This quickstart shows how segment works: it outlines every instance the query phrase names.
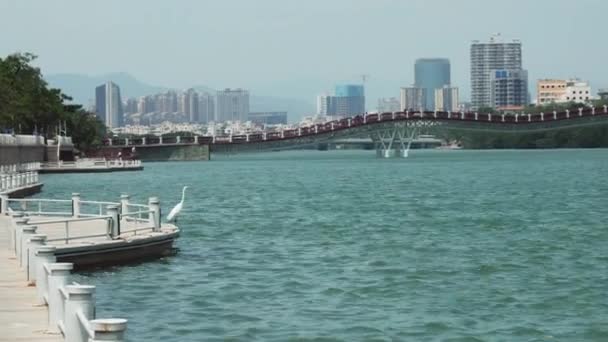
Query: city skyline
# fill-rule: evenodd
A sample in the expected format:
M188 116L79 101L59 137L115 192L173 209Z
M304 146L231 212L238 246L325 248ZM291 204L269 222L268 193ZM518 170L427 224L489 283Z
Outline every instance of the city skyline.
M17 35L5 35L0 38L0 53L7 54L19 51L30 51L40 56L38 63L48 74L79 73L91 75L125 70L145 82L179 89L194 84L204 84L212 88L241 87L258 94L306 99L313 104L315 95L338 84L358 82L362 73L372 76L366 82L367 104L374 104L378 98L398 96L399 88L410 84L413 77L413 64L416 59L439 56L449 58L452 66L452 84L459 86L461 99L470 100L468 49L471 41L484 39L496 32L502 32L505 37L520 39L525 46L523 68L529 70L530 92L535 93L535 80L542 78L578 78L588 80L593 89L607 88L608 71L603 68L602 56L608 55L604 46L587 42L601 39L601 33L592 26L608 9L608 4L601 1L587 0L582 4L588 11L571 11L571 2L559 1L533 3L518 1L502 6L500 16L490 9L496 7L487 1L465 1L456 6L447 1L415 1L401 2L383 1L360 1L356 7L346 1L294 3L263 1L254 5L243 1L230 4L185 1L178 4L155 2L105 2L101 4L83 4L67 1L60 4L26 1L0 4L0 25L7 30L22 21L34 22ZM459 22L448 31L435 29L408 36L408 44L387 44L407 32L401 23L407 22L410 28L422 23L432 13L434 22ZM60 53L53 47L77 41L75 54ZM551 25L551 35L547 34L549 28L538 21L540 17L553 18L560 25ZM183 44L183 31L201 42L194 45ZM230 13L241 25L224 25L226 13ZM382 46L382 60L370 49L360 47ZM91 15L107 18L90 26ZM248 17L252 9L266 20ZM120 37L111 42L113 49L107 49L107 37ZM161 49L155 42L159 39L167 43ZM197 19L201 13L207 13L204 22ZM370 25L348 25L353 22L366 22ZM321 35L331 27L332 35ZM178 45L182 53L174 54ZM129 53L109 53L122 50Z

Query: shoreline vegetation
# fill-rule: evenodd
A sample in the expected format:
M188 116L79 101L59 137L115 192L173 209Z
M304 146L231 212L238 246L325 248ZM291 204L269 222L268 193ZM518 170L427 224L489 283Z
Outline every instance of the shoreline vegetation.
M94 114L83 109L82 105L74 104L65 104L72 99L59 89L51 88L44 79L40 69L31 64L37 57L30 53L16 53L0 59L0 130L4 133L27 134L41 135L47 138L53 138L62 130L67 131L78 149L85 150L101 145L103 137L107 134L105 126Z
M44 79L40 69L31 64L37 57L30 53L15 53L0 59L0 129L2 133L31 134L38 134L51 139L61 130L67 131L78 149L84 151L95 149L101 146L108 133L104 124L93 113L86 111L80 104L65 104L73 99L57 88L51 88ZM545 132L523 133L474 132L463 130L446 130L436 136L446 141L459 141L464 149L502 149L593 148L608 147L608 123L595 126L572 128L562 128ZM528 106L521 112L534 113L570 110L575 111L584 104L568 103L539 106ZM597 100L592 103L597 109L608 104L608 100ZM479 112L497 113L493 108L481 108Z

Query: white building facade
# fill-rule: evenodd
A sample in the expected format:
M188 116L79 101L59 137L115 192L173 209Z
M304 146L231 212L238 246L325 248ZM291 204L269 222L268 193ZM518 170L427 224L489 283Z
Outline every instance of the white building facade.
M215 114L217 122L223 122L230 121L234 122L238 121L243 122L247 121L249 113L249 91L242 89L230 89L228 88L223 90L217 91L216 95Z

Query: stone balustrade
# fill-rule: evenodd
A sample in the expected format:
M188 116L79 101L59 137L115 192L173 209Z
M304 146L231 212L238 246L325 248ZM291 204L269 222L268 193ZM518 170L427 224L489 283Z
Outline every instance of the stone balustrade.
M125 339L124 335L127 327L127 319L99 319L95 317L95 302L93 297L95 286L70 283L70 275L73 268L73 263L57 263L54 255L56 247L47 245L45 235L36 234L37 226L28 224L28 221L21 212L13 212L9 226L11 241L8 248L15 254L23 271L27 273L27 280L30 285L36 285L39 303L48 307L48 333L61 333L66 342L111 341L119 342Z

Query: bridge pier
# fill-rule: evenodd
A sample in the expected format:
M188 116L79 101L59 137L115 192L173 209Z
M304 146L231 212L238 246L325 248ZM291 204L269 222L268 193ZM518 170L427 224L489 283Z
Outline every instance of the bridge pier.
M409 156L409 151L411 147L411 144L417 132L417 127L413 126L411 127L406 124L401 125L396 125L393 127L388 129L377 131L372 138L376 143L376 153L379 158L393 158L397 157L406 158Z

